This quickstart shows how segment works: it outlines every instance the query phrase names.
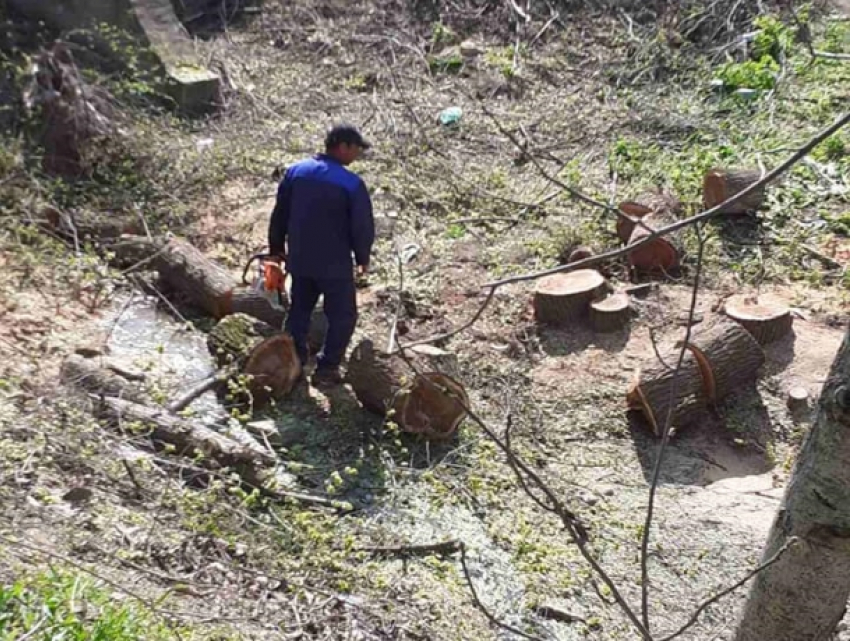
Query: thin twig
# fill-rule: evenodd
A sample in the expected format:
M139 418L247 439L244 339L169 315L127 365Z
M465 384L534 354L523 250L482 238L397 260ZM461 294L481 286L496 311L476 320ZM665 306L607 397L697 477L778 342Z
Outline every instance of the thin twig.
M656 461L654 466L645 521L642 534L640 563L641 567L641 595L643 624L647 631L651 631L649 611L649 579L648 575L649 543L656 497L665 453L669 440L675 399L681 382L680 372L690 345L690 341L700 289L705 244L701 227L697 224L696 229L698 243L697 262L685 335L681 345L670 389L668 407L662 431L662 438Z
M777 562L791 546L797 542L797 537L791 537L772 557L752 570L736 583L706 600L697 608L688 621L673 633L660 639L659 641L671 641L680 636L694 625L696 624L700 615L709 607L730 594L742 586L751 579Z
M460 546L461 557L460 562L475 605L487 618L493 624L505 630L513 633L531 641L543 641L542 638L526 633L512 626L501 621L493 614L489 610L481 601L476 590L468 567L466 555L466 546L462 543Z

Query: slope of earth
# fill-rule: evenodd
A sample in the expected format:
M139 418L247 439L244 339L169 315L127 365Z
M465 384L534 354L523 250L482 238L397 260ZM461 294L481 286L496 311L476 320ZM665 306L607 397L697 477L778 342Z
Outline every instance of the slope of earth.
M11 604L0 633L42 639L103 624L105 639L516 639L520 632L544 639L633 639L635 630L558 521L523 491L500 449L469 419L452 442L440 445L397 433L361 408L349 390L301 390L260 416L294 437L279 451L295 490L349 504L276 503L233 486L228 476L199 476L195 461L152 449L144 430L109 428L90 419L90 402L56 385L61 360L83 344L144 375L160 400L172 398L211 369L203 338L211 319L166 297L144 296L92 246L72 247L34 227L42 207L140 217L148 231L180 234L239 275L246 258L263 248L278 168L319 149L326 126L341 118L359 124L375 146L355 167L372 190L379 236L369 282L359 293L361 316L356 337L385 344L398 309L400 340L424 339L465 325L486 301L486 282L558 265L580 244L598 252L618 246L610 211L570 197L567 187L612 205L661 186L680 196L687 214L699 211L703 173L712 166L772 168L838 116L846 102L850 62L811 54L802 25L815 51L850 53L850 24L825 10L757 15L758 2L695 3L657 15L640 4L526 3L274 2L267 0L262 13L196 45L229 83L224 112L206 120L183 121L159 109L142 81L92 65L90 77L111 91L125 111L128 160L72 185L43 177L25 123L11 123L2 160L3 254L0 258L0 479L0 603ZM812 411L792 414L784 404L789 387L803 385L815 400L847 324L850 134L842 130L771 186L758 214L706 224L695 319L708 324L731 293L770 291L795 308L794 333L770 347L755 391L729 398L717 414L679 432L666 452L648 557L650 620L659 639L674 631L708 598L754 568ZM625 390L658 343L682 338L698 266L698 238L685 232L682 274L633 299L636 315L628 329L602 336L583 327L541 328L533 320L530 282L501 286L477 322L439 345L456 354L475 411L499 435L510 425L513 449L586 524L592 552L636 611L640 603L640 542L658 442L644 423L625 413ZM707 609L681 639L729 639L743 589ZM614 286L629 285L627 265L620 258L601 266ZM199 420L228 411L205 396L188 413ZM405 548L456 540L466 544L464 564L455 550ZM462 111L456 124L441 124L440 115L453 106Z

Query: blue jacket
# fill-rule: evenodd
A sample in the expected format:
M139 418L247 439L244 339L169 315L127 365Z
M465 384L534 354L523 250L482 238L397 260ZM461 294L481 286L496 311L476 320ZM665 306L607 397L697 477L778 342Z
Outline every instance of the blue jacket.
M363 180L330 156L321 154L298 162L288 168L278 188L276 204L270 220L268 235L270 253L283 255L288 240L287 271L295 277L324 278L353 278L352 252L357 265L368 265L375 234L371 199Z

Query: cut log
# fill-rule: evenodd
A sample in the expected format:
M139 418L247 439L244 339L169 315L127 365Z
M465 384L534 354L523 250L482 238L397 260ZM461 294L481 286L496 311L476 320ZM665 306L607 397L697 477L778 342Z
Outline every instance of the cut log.
M291 336L245 314L238 313L227 316L220 320L208 335L207 346L221 368L233 364L241 374L251 375L248 390L255 408L264 404L273 398L282 398L290 393L301 374L302 366L296 352Z
M618 206L620 214L617 219L616 228L617 235L623 243L628 243L639 220L641 221L646 217L659 212L669 212L674 218L682 214L682 204L674 195L661 191L657 191L644 194L635 200L623 201Z
M706 409L707 405L703 390L703 375L699 363L692 353L685 353L681 367L677 375L674 367L678 360L678 352L670 351L663 356L669 367L655 360L640 370L628 389L626 399L628 408L637 411L643 415L656 436L660 437L669 414L671 428L683 428ZM676 394L671 397L673 390Z
M619 204L618 208L621 213L617 218L616 227L616 232L621 242L627 243L632 234L637 220L641 220L648 215L652 213L652 208L633 201L626 201Z
M99 358L86 358L77 354L72 354L65 359L60 368L60 380L64 384L77 389L97 395L118 397L136 402L140 402L147 397L143 389L101 364Z
M586 259L595 255L592 249L586 246L579 246L571 251L568 257L567 263L571 263Z
M298 356L291 336L285 333L281 333L264 340L252 348L241 371L251 377L249 388L255 408L263 405L271 399L278 399L289 394L301 376L302 365Z
M207 257L187 241L176 238L165 240L129 236L112 246L118 266L124 269L144 265L157 270L161 279L170 289L186 298L190 302L216 319L235 313L248 314L278 328L282 326L287 302L284 297L282 309L275 307L271 302L251 288L240 285L235 277L225 268Z
M727 300L724 307L725 314L730 318L745 327L760 344L764 345L782 338L792 330L793 324L793 318L790 308L778 299L768 295L754 297L743 295L737 295Z
M640 204L644 204L644 209L650 209L640 219L640 224L635 224L629 229L628 225L621 224L618 233L630 231L626 245L636 245L657 230L675 222L682 210L681 204L674 196L664 193L654 193L642 197L641 203L627 203L637 211ZM677 233L656 238L628 252L629 264L639 272L651 274L669 274L675 271L679 266L681 250L681 234Z
M232 312L233 292L236 287L236 279L220 265L209 259L190 243L173 237L165 244L156 260L155 264L162 280L197 306L215 318L221 318Z
M536 286L533 303L536 319L543 324L563 325L586 315L591 301L603 294L606 288L605 278L596 270L582 269L570 272L554 274L539 280Z
M590 326L597 332L613 332L628 326L631 316L631 302L628 294L624 292L616 292L600 300L592 302L590 306Z
M642 368L628 390L626 398L629 408L641 411L656 434L660 435L668 412L672 412L671 427L683 427L702 410L713 407L735 392L753 387L765 358L764 352L752 336L739 324L726 320L721 320L710 326L695 328L692 332L679 377L675 376L675 365L678 361L681 343L662 352L663 364L659 364L656 357L646 367ZM676 395L671 404L670 399L674 391Z
M445 362L447 355L442 350L435 356L425 351L405 351L406 355L421 374L414 373L400 355L375 352L373 341L366 339L359 343L353 351L348 363L347 379L359 401L366 409L382 416L389 415L405 432L418 433L435 440L445 440L450 439L466 416L465 407L469 407L469 400L464 388L457 380L438 370L440 360Z
M692 331L688 347L699 363L704 375L704 392L707 402L712 406L737 391L754 387L759 371L765 361L765 354L758 342L740 324L724 319L720 319L710 325L701 325Z
M703 204L707 210L723 202L761 179L762 173L758 170L725 169L713 168L704 175L703 186ZM723 208L720 213L729 214L743 214L758 209L764 200L765 192L764 185L749 193L737 201Z

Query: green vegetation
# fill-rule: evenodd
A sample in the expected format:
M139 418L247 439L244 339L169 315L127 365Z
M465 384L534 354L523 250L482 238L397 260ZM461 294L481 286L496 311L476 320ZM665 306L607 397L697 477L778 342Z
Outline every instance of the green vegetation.
M94 580L88 574L59 571L49 571L42 574L20 579L10 585L0 585L0 640L14 641L25 637L34 641L54 641L61 639L84 641L163 641L173 639L176 632L154 615L142 604L127 595L116 593L102 583Z

